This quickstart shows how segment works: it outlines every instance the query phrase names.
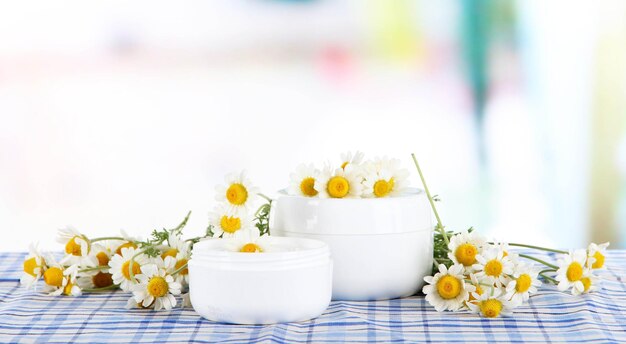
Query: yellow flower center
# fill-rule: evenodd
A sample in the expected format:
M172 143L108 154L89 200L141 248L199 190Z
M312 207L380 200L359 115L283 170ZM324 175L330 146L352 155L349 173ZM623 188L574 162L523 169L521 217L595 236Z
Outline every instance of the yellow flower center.
M178 252L178 250L174 248L170 248L161 254L161 258L164 259L169 256L175 258Z
M136 249L137 247L137 245L131 242L127 242L119 246L116 250L116 254L122 255L121 250L124 248L132 248Z
M457 261L465 266L470 266L476 262L477 248L473 244L467 243L459 245L455 251L455 256Z
M532 282L531 277L527 274L522 274L517 278L516 283L516 287L515 285L516 292L521 293L526 292L530 287Z
M45 283L51 286L60 287L62 286L63 278L63 272L60 268L56 267L52 267L48 269L47 269L45 273L44 274L44 279Z
M311 177L307 177L302 180L300 184L300 189L302 193L303 194L310 197L316 196L318 193L318 191L314 189L315 178Z
M128 280L130 280L130 260L127 260L122 266L122 273L124 277ZM135 261L133 262L132 271L133 275L136 275L141 273L141 269L139 263Z
M88 246L90 244L89 243L86 238L77 236L74 236L73 238L68 241L65 247L65 251L67 254L71 254L77 256L81 256L82 254L82 249L79 243L77 243L76 239L79 238L86 241ZM87 251L89 251L89 247L87 247Z
M388 195L392 190L392 185L389 181L383 180L379 180L377 181L376 181L373 187L374 195L377 197L384 197Z
M157 276L155 276L150 279L147 286L147 289L150 294L156 298L161 297L167 294L169 288L168 284L163 277Z
M112 275L109 273L102 272L98 272L97 274L92 277L92 282L94 286L94 287L99 288L111 286L113 284Z
M186 258L185 260L184 258L176 262L174 270L178 270L180 268L188 262ZM182 275L187 275L188 273L188 268L185 268L178 273Z
M439 294L443 299L451 299L455 298L460 294L461 290L461 282L457 278L447 275L440 278L437 283L436 287Z
M503 269L503 265L500 261L496 259L491 259L493 260L488 261L484 268L486 275L490 276L497 277L501 275Z
M37 258L33 257L24 261L23 265L23 269L25 273L32 275L33 277L37 277L37 274L33 271L37 268L40 267L37 263L36 259Z
M580 263L576 262L572 262L569 266L567 270L566 275L568 279L570 282L577 281L581 279L583 273L583 269Z
M584 291L587 292L589 289L591 285L591 279L587 277L583 277L585 278L581 278L581 281L584 287Z
M597 251L596 251L593 256L595 258L595 262L592 264L592 268L594 269L598 269L603 267L604 265L605 257L601 252Z
M227 199L231 204L236 205L240 205L244 204L247 200L248 196L248 192L246 188L242 184L238 183L234 183L227 189L226 194Z
M492 318L497 317L500 313L502 309L502 304L499 300L495 299L487 299L489 300L482 301L479 306L482 313L485 317Z
M258 253L263 252L260 246L257 245L253 243L246 243L240 250L240 252L247 253Z
M223 231L231 234L241 229L241 222L240 218L236 217L230 217L225 215L221 217L220 221L220 225Z
M66 295L71 295L71 291L74 285L74 284L71 283L69 281L64 288L63 294L64 293Z
M333 176L329 181L327 185L327 191L330 196L334 198L343 198L349 193L350 187L348 180L344 177L340 176Z
M99 266L104 266L108 265L110 259L108 255L104 252L100 251L102 252L97 253L96 256Z

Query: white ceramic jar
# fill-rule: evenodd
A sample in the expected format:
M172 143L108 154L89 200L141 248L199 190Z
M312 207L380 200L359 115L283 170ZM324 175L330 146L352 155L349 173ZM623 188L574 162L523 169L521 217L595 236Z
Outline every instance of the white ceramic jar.
M232 239L216 239L203 241L194 245L193 254L189 262L189 283L191 303L199 314L212 321L241 324L266 324L301 321L319 316L328 307L331 297L333 264L328 246L323 242L309 239L297 238L265 237L262 246L272 248L262 253L243 253L235 251L236 242Z
M412 295L422 287L424 278L431 272L432 265L433 247L431 211L425 193L419 189L410 189L405 195L396 197L355 199L314 198L288 195L283 191L273 205L271 235L317 239L325 242L330 246L334 263L333 288L333 300L376 300L403 297Z

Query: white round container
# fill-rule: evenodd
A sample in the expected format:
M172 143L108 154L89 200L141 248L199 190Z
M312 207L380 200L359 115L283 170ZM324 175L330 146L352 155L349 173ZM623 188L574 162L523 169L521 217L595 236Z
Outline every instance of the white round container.
M284 238L271 236L264 238L263 247L272 248L262 253L243 253L234 251L234 239L216 239L203 241L194 245L193 254L189 262L189 283L191 303L196 311L202 316L212 321L241 324L266 324L301 321L319 316L328 307L331 298L332 280L332 262L328 246L321 241L299 238Z
M423 286L423 278L430 273L432 267L433 247L431 211L425 193L419 189L411 189L405 195L396 197L357 199L312 198L301 196L292 196L282 192L273 207L271 233L276 235L317 239L326 242L330 247L334 262L333 289L333 300L377 300L411 296Z

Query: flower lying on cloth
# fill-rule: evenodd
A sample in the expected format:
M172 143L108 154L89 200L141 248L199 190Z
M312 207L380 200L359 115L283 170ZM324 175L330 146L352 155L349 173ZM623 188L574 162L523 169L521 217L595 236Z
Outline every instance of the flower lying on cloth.
M364 161L364 154L357 151L354 155L350 152L341 155L341 162L336 165L327 164L322 170L317 169L311 164L302 164L297 167L295 172L290 175L290 185L287 190L289 194L309 197L332 198L368 198L398 196L407 189L409 171L400 167L400 160L396 159L380 158Z
M438 266L439 272L432 276L425 277L425 281L429 284L422 289L426 295L426 299L437 311L449 310L453 311L461 309L469 298L469 293L475 291L476 287L470 284L466 284L464 275L462 274L463 270L463 266L459 264L452 265L449 269L443 263Z
M126 306L130 308L148 308L169 310L178 305L190 306L188 292L189 279L187 264L191 257L194 243L209 237L235 237L233 251L248 253L260 253L273 249L264 243L264 239L269 233L269 214L272 201L258 192L244 172L226 176L226 185L215 187L218 192L217 199L221 202L210 216L209 225L203 236L183 240L182 231L189 218L190 212L177 227L170 229L154 230L149 238L144 240L130 236L123 231L120 236L92 238L72 228L59 230L58 240L63 246L63 257L57 262L54 255L41 253L37 246L32 243L24 260L21 284L27 287L35 287L43 279L44 291L50 295L62 295L77 296L85 293L119 289L132 294ZM250 213L260 196L269 202L261 205L255 213Z
M509 243L489 243L471 228L460 233L445 231L434 203L435 199L431 196L418 163L413 154L414 161L433 211L437 220L434 242L434 276L428 276L423 279L428 283L423 288L426 299L437 311L449 310L454 311L465 309L489 318L510 314L514 308L518 307L528 300L542 283L539 277L553 284L558 284L558 290L562 291L571 290L572 295L578 295L596 290L598 286L598 279L592 271L603 267L608 243L599 245L592 243L587 250L581 249L568 252L559 250L523 244ZM564 255L556 265L527 254L517 254L510 251L510 246L514 246L547 251ZM547 268L540 271L527 260L543 264ZM553 273L555 277L548 276Z

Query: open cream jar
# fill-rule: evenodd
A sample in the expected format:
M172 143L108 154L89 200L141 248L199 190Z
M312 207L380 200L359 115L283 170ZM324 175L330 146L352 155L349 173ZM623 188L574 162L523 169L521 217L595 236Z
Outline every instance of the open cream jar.
M233 239L213 239L200 242L194 245L192 258L189 262L190 294L192 305L199 314L212 321L241 324L267 324L308 320L321 315L330 303L332 284L332 262L328 246L322 241L300 238L287 238L270 236L261 238L265 251L261 253L243 253L236 250L237 241Z
M288 195L282 191L273 208L271 232L275 235L316 239L326 242L330 247L334 259L333 300L374 300L395 298L413 295L423 284L423 277L430 273L433 261L433 245L431 212L425 192L418 189L410 189L405 195L395 197L350 199L316 198Z

